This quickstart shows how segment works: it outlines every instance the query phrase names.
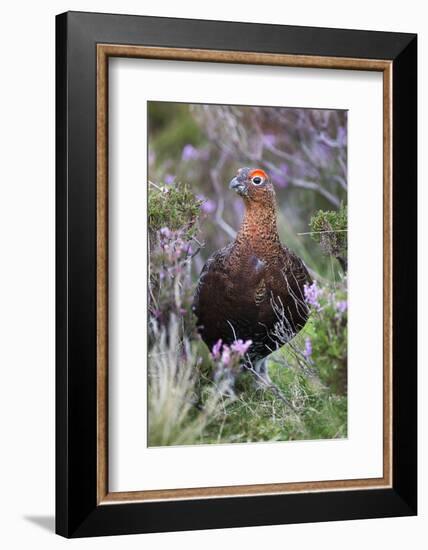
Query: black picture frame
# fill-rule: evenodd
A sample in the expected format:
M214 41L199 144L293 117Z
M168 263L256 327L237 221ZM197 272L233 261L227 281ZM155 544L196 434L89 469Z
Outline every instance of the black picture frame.
M218 528L415 515L417 511L417 298L416 294L417 206L417 35L410 34L134 16L70 12L56 16L56 25L56 533L66 537L75 537ZM97 124L96 113L96 47L99 43L232 51L244 51L312 56L327 56L392 61L393 97L392 122L392 193L393 337L393 367L392 386L393 412L393 479L391 488L329 491L221 498L97 504L97 467L96 276L97 268L96 245L97 230L96 219Z

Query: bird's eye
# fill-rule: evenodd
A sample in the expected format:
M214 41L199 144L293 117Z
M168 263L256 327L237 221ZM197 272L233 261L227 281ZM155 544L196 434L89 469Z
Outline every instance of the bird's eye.
M255 185L260 185L262 184L264 180L260 176L256 176L252 178L252 183Z

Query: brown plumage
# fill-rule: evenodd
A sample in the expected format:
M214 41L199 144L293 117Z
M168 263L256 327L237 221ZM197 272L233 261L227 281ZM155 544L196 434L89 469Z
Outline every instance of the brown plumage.
M259 169L241 168L229 185L243 198L245 205L245 215L235 240L224 248L215 252L207 261L201 272L195 296L193 309L197 317L200 334L210 349L220 339L229 344L236 339L253 340L248 352L253 365L262 365L265 357L284 342L284 337L279 338L277 333L278 311L283 310L282 320L288 330L287 339L291 339L305 324L308 316L308 309L304 300L304 285L312 281L301 259L280 242L277 228L275 191L266 173ZM265 367L257 369L265 371Z

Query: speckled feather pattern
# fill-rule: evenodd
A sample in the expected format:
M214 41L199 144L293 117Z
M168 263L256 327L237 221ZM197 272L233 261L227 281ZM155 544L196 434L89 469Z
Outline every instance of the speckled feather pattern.
M253 191L252 197L245 197L246 210L242 224L234 242L213 254L202 269L195 295L193 307L201 336L210 349L220 338L227 344L238 338L245 340L251 339L253 343L249 351L250 357L254 360L259 360L268 355L278 344L273 333L278 319L271 302L282 305L291 330L290 337L297 333L306 323L308 312L304 299L303 286L311 280L306 268L301 260L290 250L281 244L277 230L275 193L270 183L263 189Z

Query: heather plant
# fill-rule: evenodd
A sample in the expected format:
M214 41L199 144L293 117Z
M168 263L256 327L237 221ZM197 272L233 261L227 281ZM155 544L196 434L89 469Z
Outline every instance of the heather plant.
M148 365L149 445L170 445L347 437L347 308L346 275L347 217L345 204L347 192L346 167L347 157L346 112L330 110L188 105L151 102L150 109L148 214L149 236L149 358ZM250 343L238 341L228 345L220 341L209 351L197 333L191 307L196 281L203 264L213 251L229 243L235 236L242 214L242 201L229 200L227 184L239 166L261 166L271 175L278 199L278 223L281 240L305 259L315 283L305 289L305 306L311 309L310 319L299 335L291 340L284 329L284 345L268 358L269 376L285 398L267 388L260 387L241 369ZM278 306L279 330L281 310Z
M213 378L215 382L221 382L228 395L234 396L234 389L237 376L241 373L243 361L249 348L253 344L251 340L244 341L237 339L229 345L223 343L220 338L213 347L211 354L213 365Z
M347 395L347 301L346 276L333 283L326 283L322 285L316 280L304 286L304 302L310 310L310 317L302 332L290 340L290 331L284 310L281 304L273 303L273 307L277 318L275 329L276 340L282 341L285 345L287 361L282 358L285 368L291 362L305 375L311 377L316 376L319 381L330 395Z
M348 308L346 288L346 277L334 285L331 284L321 287L315 282L305 287L305 298L312 311L311 318L305 330L306 335L304 353L307 365L317 373L321 381L329 388L332 393L344 396L347 392L347 314Z
M342 203L338 211L327 211L319 210L312 216L309 224L311 231L312 238L318 242L324 254L333 256L338 260L344 272L347 272L347 207Z
M194 321L191 306L194 289L191 277L191 260L195 250L195 243L188 238L188 232L184 230L173 231L166 227L161 227L152 237L149 259L149 316L162 326L168 326L171 316L175 316L182 324L186 333L190 334L194 329Z
M167 326L172 315L180 319L187 333L191 333L194 328L194 322L191 307L194 289L191 271L192 267L192 258L199 252L200 244L196 237L198 229L198 218L202 202L190 191L188 185L177 183L167 187L150 183L148 199L149 247L149 316L159 324Z
M285 108L252 107L217 105L193 105L192 111L199 126L218 147L234 159L239 158L262 167L271 173L275 184L281 188L291 187L309 190L323 198L329 204L339 208L341 198L346 194L347 185L346 178L347 143L347 111Z
M173 231L181 231L187 239L194 235L197 230L196 224L202 202L192 192L187 184L177 181L170 185L160 185L150 182L149 187L148 200L149 204L148 213L148 223L149 231L153 233L165 227Z

